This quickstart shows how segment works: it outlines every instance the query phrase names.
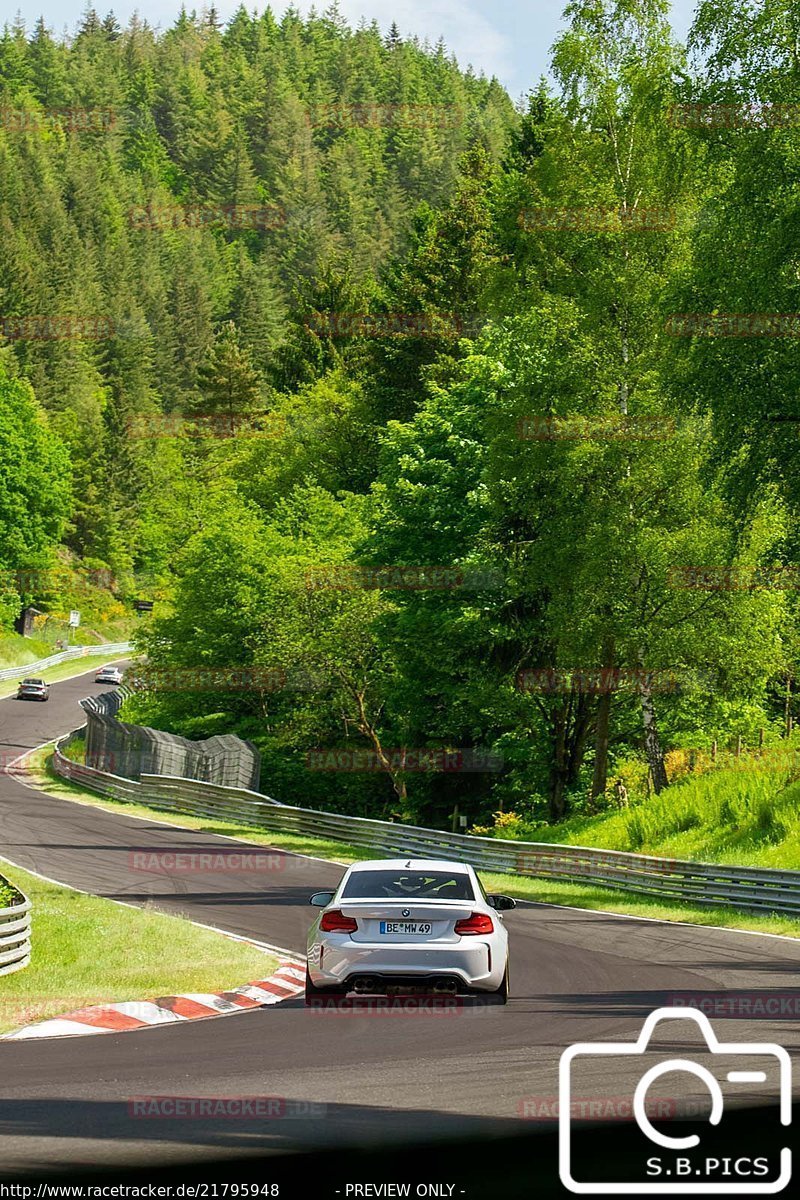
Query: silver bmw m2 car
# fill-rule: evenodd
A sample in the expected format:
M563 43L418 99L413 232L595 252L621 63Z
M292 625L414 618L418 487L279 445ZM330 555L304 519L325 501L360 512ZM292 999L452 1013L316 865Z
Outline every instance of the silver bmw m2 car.
M509 991L508 937L500 911L516 907L513 898L485 893L473 867L462 863L434 860L398 859L357 862L348 869L335 892L316 892L309 902L323 910L309 932L305 1002L312 1003L320 997L353 992L374 994L406 986L440 992L477 992L494 994L500 1003L507 1003Z

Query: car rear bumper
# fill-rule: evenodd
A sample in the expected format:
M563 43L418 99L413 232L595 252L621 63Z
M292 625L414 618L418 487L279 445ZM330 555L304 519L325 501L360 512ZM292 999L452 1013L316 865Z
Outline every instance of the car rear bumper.
M458 981L464 988L492 991L500 987L505 969L505 950L478 939L441 946L400 947L338 939L320 942L310 951L308 966L312 982L318 987L341 986L352 982L359 977L378 977L389 984L393 979L408 981L417 978L428 980L436 976Z

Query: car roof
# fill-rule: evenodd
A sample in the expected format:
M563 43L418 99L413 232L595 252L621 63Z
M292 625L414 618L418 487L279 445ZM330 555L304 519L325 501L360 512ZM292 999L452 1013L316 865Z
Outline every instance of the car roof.
M444 870L469 874L471 870L469 864L447 860L437 860L419 859L406 857L397 859L366 860L351 864L349 872L354 873L362 871L407 869L412 870Z
M38 677L27 677L22 680L22 684L38 684L36 685L44 684L44 680Z

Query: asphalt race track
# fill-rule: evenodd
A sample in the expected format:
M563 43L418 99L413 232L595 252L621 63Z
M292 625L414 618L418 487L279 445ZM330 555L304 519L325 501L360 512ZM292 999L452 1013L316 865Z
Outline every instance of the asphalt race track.
M642 921L528 904L507 915L512 955L512 1000L507 1008L469 1002L448 1014L374 1015L308 1011L297 1001L229 1017L131 1033L37 1042L0 1042L0 1174L35 1167L41 1171L84 1165L175 1163L304 1147L341 1146L531 1129L522 1113L542 1110L558 1096L558 1056L573 1041L632 1041L649 1011L670 1002L670 993L735 990L763 998L797 989L800 947L789 940ZM231 841L45 796L4 775L0 776L0 855L14 864L105 897L158 908L301 953L311 916L308 893L335 883L341 870L332 864L277 852L271 871L195 874L137 870L134 852L232 850ZM52 686L47 705L0 700L0 751L21 753L80 724L79 699L97 690L90 674ZM289 1114L268 1121L143 1119L131 1115L129 1100L139 1097L276 1097L295 1102ZM799 1047L796 1019L719 1019L714 1028L727 1041L779 1042L794 1054ZM628 1064L608 1060L589 1083L609 1097L630 1096L637 1076ZM688 1049L682 1023L668 1049ZM222 978L221 988L246 981Z

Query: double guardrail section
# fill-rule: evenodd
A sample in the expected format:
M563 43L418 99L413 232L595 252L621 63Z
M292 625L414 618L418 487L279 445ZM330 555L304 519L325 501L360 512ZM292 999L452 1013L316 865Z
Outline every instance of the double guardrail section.
M468 862L480 870L618 889L643 896L674 899L697 905L727 907L800 916L800 871L761 869L693 862L561 844L527 842L449 833L392 822L341 815L285 805L257 792L178 778L143 774L140 781L121 778L71 760L64 752L81 734L80 729L59 742L53 759L56 773L86 787L124 801L145 803L170 812L234 821L242 826L327 839L396 856L455 859Z

